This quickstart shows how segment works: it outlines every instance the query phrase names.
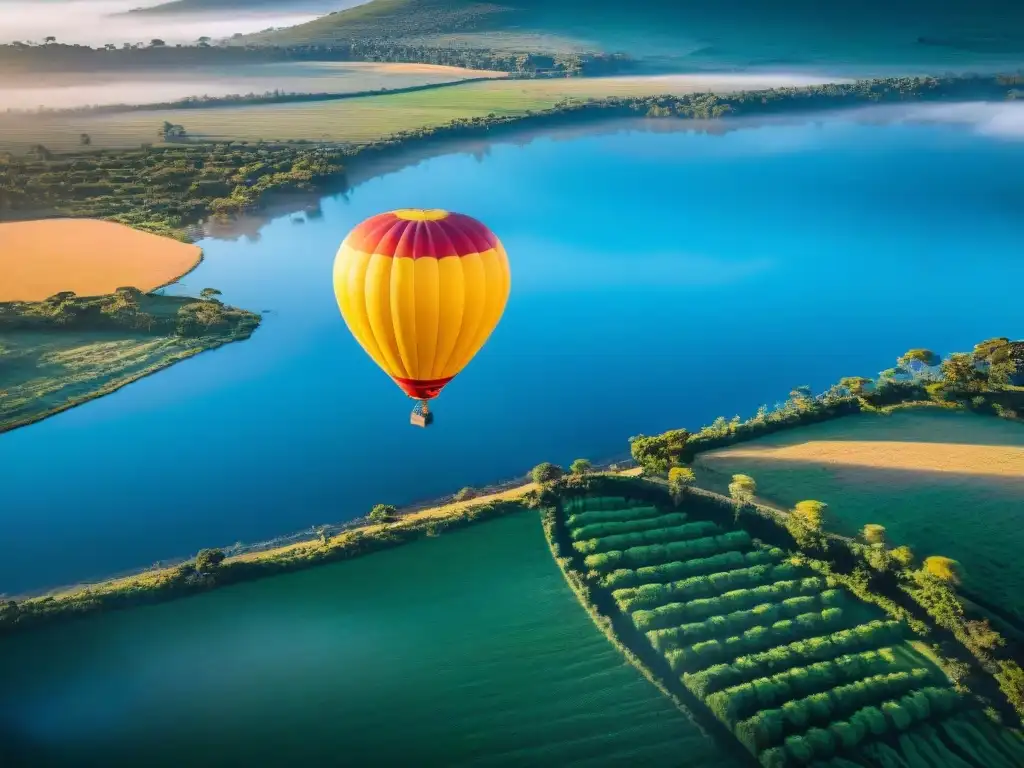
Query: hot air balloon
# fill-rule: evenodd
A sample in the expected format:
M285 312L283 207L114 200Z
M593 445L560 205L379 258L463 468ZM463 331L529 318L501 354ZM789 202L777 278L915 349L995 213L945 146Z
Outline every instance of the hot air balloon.
M340 311L352 335L369 355L416 404L410 423L423 427L434 420L428 404L465 367L485 343L502 316L510 290L510 272L506 253L500 241L485 225L467 215L436 209L400 209L371 217L354 228L341 244L334 263L334 288Z

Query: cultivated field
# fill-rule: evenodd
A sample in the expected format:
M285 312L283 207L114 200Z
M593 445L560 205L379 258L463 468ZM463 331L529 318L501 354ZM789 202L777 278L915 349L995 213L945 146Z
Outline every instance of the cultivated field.
M26 115L0 114L0 150L23 152L39 142L55 152L81 148L80 135L88 134L95 148L136 148L145 143L159 144L158 128L166 121L183 127L194 140L300 140L364 143L401 131L439 125L460 118L515 114L552 107L565 98L579 99L689 93L703 91L725 92L824 82L828 79L763 75L680 75L668 76L486 81L412 92L327 101L185 109L136 111L96 115Z
M505 77L506 73L427 64L375 62L292 62L239 65L215 68L207 66L166 70L76 72L38 72L5 74L0 87L0 102L5 109L35 110L41 107L59 109L118 104L151 104L202 96L219 97L279 90L288 93L349 93L427 85L488 77Z
M174 281L198 265L202 255L201 248L111 222L85 219L51 219L0 224L0 302L19 301L40 301L61 291L71 291L81 296L95 296L113 293L118 287L134 287L146 292Z
M695 464L701 484L722 491L733 473L750 474L757 483L759 496L768 503L787 508L804 498L827 502L831 517L825 524L843 534L854 535L867 523L882 524L893 545L907 544L920 556L939 554L959 559L966 571L965 587L989 603L1008 609L1024 619L1024 573L1018 561L1024 546L1024 426L991 417L930 411L898 412L890 416L859 415L801 428L698 456Z
M684 685L767 768L812 764L844 766L976 766L1022 764L1024 744L1016 734L995 728L979 711L970 711L940 669L906 642L906 628L843 590L830 588L823 577L789 561L782 550L759 545L743 530L724 531L715 524L633 500L589 496L565 501L565 526L591 580L611 595L618 609L641 634L637 642L650 644Z

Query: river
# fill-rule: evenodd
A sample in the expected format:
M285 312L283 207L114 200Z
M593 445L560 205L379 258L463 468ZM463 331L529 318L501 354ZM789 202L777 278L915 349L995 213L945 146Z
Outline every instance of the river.
M265 765L568 766L583 768L630 764L664 768L731 768L735 764L629 664L595 627L565 583L546 546L537 513L524 513L352 561L232 587L168 604L100 616L0 641L0 763L10 768L216 767Z
M910 347L960 351L989 336L1024 336L1018 293L1024 280L1020 225L1024 199L1024 105L967 105L898 109L876 108L830 116L701 124L637 121L461 146L392 166L343 195L323 199L317 216L285 215L249 227L250 236L203 240L206 259L176 290L222 289L227 303L269 313L253 338L192 359L69 412L0 437L3 502L0 508L0 592L12 593L94 577L237 541L249 542L363 514L376 502L401 504L524 473L537 462L609 457L626 452L628 436L702 424L784 399L796 384L822 389L844 375L874 375ZM423 431L408 425L409 402L352 340L338 312L330 283L333 255L349 228L374 212L408 206L449 208L479 217L505 241L512 269L512 291L506 314L486 347L436 401L436 425Z

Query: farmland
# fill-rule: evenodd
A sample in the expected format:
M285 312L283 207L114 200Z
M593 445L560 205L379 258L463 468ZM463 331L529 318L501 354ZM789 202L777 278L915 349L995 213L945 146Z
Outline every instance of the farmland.
M0 274L4 275L0 288L0 302L20 301L40 301L61 291L71 291L82 296L96 296L113 293L118 287L129 286L148 292L175 281L198 264L202 254L197 246L133 229L114 222L83 219L50 219L0 224Z
M162 144L158 130L164 122L183 126L190 141L278 141L299 140L363 144L397 133L442 125L454 119L519 114L551 108L566 98L582 99L670 94L679 95L705 91L728 92L759 88L820 83L823 79L720 75L712 76L574 78L469 82L455 86L395 94L375 95L341 100L211 107L202 109L133 110L119 113L46 115L0 114L0 151L24 152L40 143L53 152L81 149L81 135L89 136L91 149L136 149L142 144Z
M998 728L955 689L940 669L908 643L904 623L887 618L782 551L754 540L744 528L726 529L706 519L689 519L687 502L673 510L656 501L593 493L562 496L549 536L571 583L586 584L581 594L607 605L632 634L617 634L641 660L654 652L655 667L665 669L670 689L676 682L766 767L817 764L848 768L855 766L1013 766L1024 760L1024 743L1016 732Z
M1024 541L1019 514L1024 497L1024 426L990 417L942 412L897 412L889 416L861 414L783 432L726 449L700 454L694 463L701 483L720 491L733 473L748 474L755 478L760 499L785 509L802 499L819 499L829 504L828 528L853 536L867 523L885 526L887 539L895 545L908 545L922 557L935 554L951 557L963 564L965 589L1024 618L1024 576L1017 562Z

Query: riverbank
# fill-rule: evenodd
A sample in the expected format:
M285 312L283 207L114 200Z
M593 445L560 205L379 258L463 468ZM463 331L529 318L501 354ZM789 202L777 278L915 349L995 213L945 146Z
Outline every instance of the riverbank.
M1014 88L1014 77L893 78L847 83L735 92L736 82L728 84L729 93L686 93L679 95L565 96L549 88L544 96L514 82L472 84L392 96L374 96L336 102L128 113L53 122L36 118L31 130L7 126L8 117L0 116L0 133L8 140L7 149L31 154L0 157L0 170L13 182L0 192L0 205L7 219L27 218L43 209L62 216L116 217L139 228L184 236L202 220L258 210L269 195L281 192L344 189L346 170L427 139L491 136L503 131L627 117L683 119L803 113L870 104L973 99L1004 100ZM74 186L53 185L53 175L74 170ZM161 124L168 144L148 146ZM124 179L123 168L139 169L142 178ZM473 86L502 86L486 97ZM197 169L195 158L211 159L215 160ZM89 150L81 147L82 135L89 137ZM151 188L156 197L137 194Z

